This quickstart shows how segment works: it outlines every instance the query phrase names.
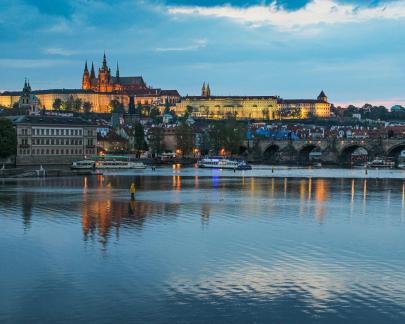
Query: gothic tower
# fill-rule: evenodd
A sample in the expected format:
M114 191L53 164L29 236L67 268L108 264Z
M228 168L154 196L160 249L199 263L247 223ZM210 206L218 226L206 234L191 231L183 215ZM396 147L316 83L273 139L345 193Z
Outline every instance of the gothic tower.
M205 82L204 80L201 92L201 96L204 97L206 97L206 87Z
M112 85L110 72L111 72L109 68L108 67L105 53L104 53L102 66L99 70L98 77L98 91L101 92L111 92L112 90Z
M82 88L83 90L87 90L91 89L91 85L89 72L88 70L87 61L86 61L83 75L82 84Z
M206 97L210 97L211 95L211 93L209 84L208 82L206 89Z

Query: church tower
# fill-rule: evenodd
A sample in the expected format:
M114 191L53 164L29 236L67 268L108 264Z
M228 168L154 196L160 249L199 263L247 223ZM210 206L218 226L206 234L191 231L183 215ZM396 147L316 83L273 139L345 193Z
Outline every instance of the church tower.
M99 70L98 79L98 91L101 92L112 92L111 72L109 68L108 67L105 53L104 53L102 66Z
M206 97L210 97L211 95L211 93L209 84L208 82L206 89Z
M83 75L82 84L82 88L83 90L87 90L91 89L90 77L87 64L87 61L86 61Z
M206 86L205 81L204 81L201 92L201 96L204 97L206 97Z
M328 98L324 92L323 89L317 98L318 101L321 101L326 103L328 102Z

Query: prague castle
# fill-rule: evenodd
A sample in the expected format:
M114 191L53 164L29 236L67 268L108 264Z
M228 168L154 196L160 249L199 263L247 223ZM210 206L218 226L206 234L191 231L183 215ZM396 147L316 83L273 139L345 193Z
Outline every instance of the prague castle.
M163 106L166 103L175 104L180 100L180 96L177 90L166 90L148 87L141 76L127 77L121 77L117 63L115 76L112 76L111 70L107 63L107 59L104 53L101 69L100 67L96 78L93 62L90 73L86 61L82 78L82 89L59 89L37 90L31 91L31 95L35 97L38 102L39 109L53 109L53 104L57 98L64 102L73 99L80 99L82 103L89 102L93 112L105 113L110 112L110 101L117 100L127 108L132 97L135 104ZM24 92L22 91L6 91L0 94L0 106L11 107L19 103L20 99Z
M219 96L211 95L211 89L209 84L203 83L200 96L188 96L181 98L177 90L166 90L148 87L141 76L121 76L117 63L114 77L108 64L105 53L101 65L96 76L94 64L92 62L90 72L86 60L81 83L81 89L66 89L32 90L27 80L22 91L6 91L0 94L0 106L11 107L17 104L26 107L30 107L30 111L37 111L41 109L53 109L56 98L64 102L80 99L81 104L89 103L93 112L106 113L111 111L111 101L116 100L123 104L124 108L128 109L130 103L159 107L163 111L168 103L178 116L187 112L196 118L217 119L235 118L240 119L261 119L272 120L315 117L326 118L330 116L330 104L323 90L316 99L284 99L277 96Z

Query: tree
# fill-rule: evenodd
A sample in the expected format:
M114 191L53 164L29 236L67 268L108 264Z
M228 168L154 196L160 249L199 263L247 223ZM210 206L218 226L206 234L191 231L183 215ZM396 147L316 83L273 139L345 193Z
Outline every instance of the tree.
M225 123L216 124L210 127L208 134L209 134L209 140L211 148L217 152L219 152L224 149L232 154L239 154L240 147L245 137L246 130L244 126L236 121L232 120Z
M70 96L69 97L67 101L62 103L62 109L65 110L69 111L73 110L74 100L73 96L72 95Z
M89 113L91 112L92 108L92 103L88 101L84 101L82 105L82 106L84 113L88 114Z
M75 98L73 102L72 109L73 110L77 112L79 112L81 110L82 106L82 100L79 98Z
M53 109L59 111L61 108L63 102L62 101L60 98L56 98L53 103L52 105Z
M151 149L154 154L158 154L162 153L164 148L163 141L163 129L160 127L154 127L149 129L149 145Z
M143 125L140 123L136 123L134 129L135 145L135 149L137 152L138 157L140 152L141 151L145 150L146 146L145 138L144 129Z
M184 122L182 122L176 129L177 148L181 150L183 156L187 156L191 153L194 146L194 135L192 127L191 127Z
M152 107L149 114L149 117L153 119L154 120L158 117L160 116L160 112L158 108L156 107Z
M6 158L12 155L16 155L17 145L17 140L16 131L11 121L7 119L3 118L0 118L0 157L2 158Z
M123 105L119 100L115 99L114 99L110 101L109 106L108 106L111 112L116 113L124 113L124 109Z

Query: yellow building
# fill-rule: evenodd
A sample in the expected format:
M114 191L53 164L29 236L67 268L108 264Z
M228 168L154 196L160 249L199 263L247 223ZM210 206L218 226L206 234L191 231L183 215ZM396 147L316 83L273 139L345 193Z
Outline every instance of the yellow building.
M190 111L194 117L200 118L217 119L224 119L232 117L239 119L262 119L267 118L273 120L278 108L277 101L277 97L269 96L209 96L211 97L195 96L190 97L188 96L182 99L180 103L176 104L176 114L182 114L187 111Z
M330 105L327 101L328 99L322 90L317 99L284 99L274 96L211 96L211 91L209 86L204 83L201 92L201 96L189 96L183 97L181 101L175 105L175 114L182 115L187 111L197 118L218 119L236 118L237 119L264 119L268 120L298 118L306 118L313 116L324 118L330 116Z
M316 99L279 99L278 104L279 109L281 118L308 118L312 116L322 118L326 118L330 117L330 112L331 104L327 102L329 101L323 90Z
M69 98L80 99L84 102L90 102L92 105L92 111L95 112L105 113L110 111L109 103L115 99L122 103L124 107L128 107L130 98L130 96L134 96L134 101L136 105L140 104L145 105L162 105L166 102L173 104L179 101L180 96L176 90L146 89L135 90L129 93L99 93L92 90L72 89L53 89L49 90L35 90L30 92L38 98L40 107L47 109L53 109L53 104L56 99L59 99L65 102L69 100ZM14 104L19 102L22 91L10 92L7 91L0 94L0 106L8 107L12 108Z

